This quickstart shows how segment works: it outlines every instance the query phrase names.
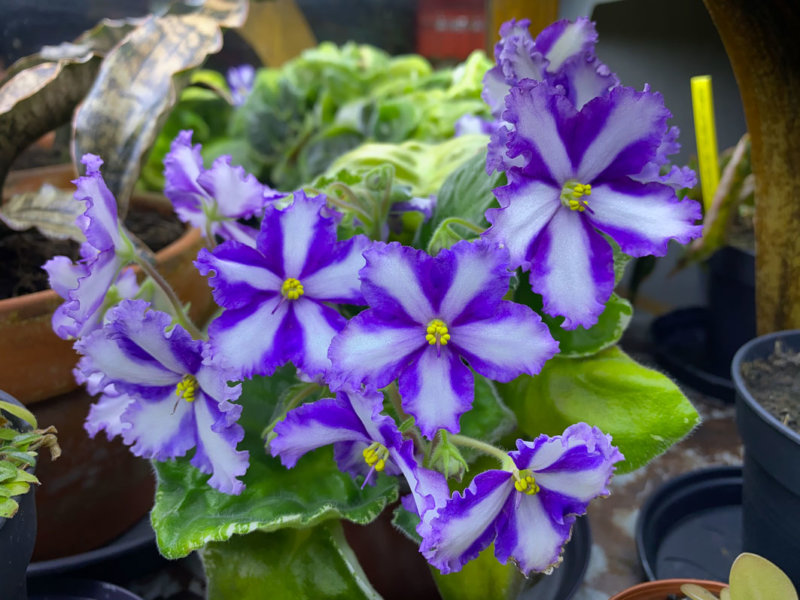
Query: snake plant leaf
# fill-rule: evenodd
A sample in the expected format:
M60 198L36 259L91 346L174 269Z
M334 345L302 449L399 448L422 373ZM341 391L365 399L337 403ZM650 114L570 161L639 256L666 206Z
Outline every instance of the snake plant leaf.
M11 197L8 202L0 206L0 219L11 229L21 231L35 226L43 235L51 239L72 239L80 244L86 239L76 223L76 219L84 212L84 206L79 202L75 202L72 191L61 190L46 183L39 191L22 193Z
M248 2L244 0L205 0L201 3L191 0L184 0L170 4L168 15L197 14L208 17L216 21L222 28L235 28L244 25L248 12Z
M554 358L547 362L540 373L534 377L523 375L507 384L498 384L499 393L517 416L519 427L530 440L543 433L554 435L562 433L567 426L583 421L613 436L613 442L625 456L625 461L617 466L617 473L629 472L645 464L688 434L699 421L698 413L677 386L663 374L640 365L615 345L587 358Z
M267 596L272 600L292 600L302 598L321 600L380 600L380 596L372 587L348 544L338 521L330 521L310 529L284 529L270 533L257 531L244 536L236 536L225 542L210 543L201 553L208 584L208 597L218 600L261 600Z
M20 59L10 67L0 85L0 187L11 164L20 152L44 134L69 121L76 107L89 91L99 69L102 57L136 26L138 19L104 20L71 43L65 43L58 46L44 46L40 52Z
M284 390L298 383L292 368L279 370L273 377L256 378L243 383L243 392L238 402L243 406L240 424L245 428L245 439L238 447L250 452L250 466L243 480L247 488L238 496L227 495L210 488L206 482L209 477L190 466L188 457L169 462L154 463L158 484L151 519L161 553L170 558L182 557L210 542L225 541L235 534L246 534L255 530L274 531L286 528L307 528L331 519L346 519L362 524L373 521L386 505L397 498L397 483L395 478L380 474L373 484L360 489L350 475L340 472L333 461L331 447L322 448L303 457L294 468L288 469L265 452L261 435L264 427L279 408L276 403Z
M73 157L77 163L86 152L101 155L105 162L103 173L105 180L118 202L121 216L126 214L128 201L139 173L142 160L156 138L161 126L177 97L178 89L187 81L175 81L176 75L200 64L208 54L218 51L223 43L218 21L202 14L189 13L148 18L138 27L129 33L105 58L93 86L73 118Z

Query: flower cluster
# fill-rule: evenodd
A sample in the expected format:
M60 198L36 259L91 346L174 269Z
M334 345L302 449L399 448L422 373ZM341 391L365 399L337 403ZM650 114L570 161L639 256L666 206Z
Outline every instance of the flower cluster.
M97 157L84 157L88 175L78 180L78 197L88 204L82 226L88 238L77 266L61 256L47 264L53 286L66 300L52 323L60 336L77 338L76 349L83 355L76 373L100 399L89 415L87 431L119 435L135 455L162 461L193 453L190 464L210 476L208 485L224 493L240 494L250 455L237 447L246 434L239 423L241 382L291 364L302 381L331 390L330 396L288 408L267 434L269 452L290 469L309 451L332 444L337 468L368 486L380 475L396 477L409 492L402 504L419 517L420 552L443 573L456 571L493 543L498 561L512 560L526 574L556 566L575 520L595 497L606 495L615 464L624 459L607 434L585 423L572 424L560 435L518 440L510 453L462 434L462 417L473 408L477 377L506 383L522 375L535 376L560 350L548 326L532 307L512 301L516 269L527 271L533 292L541 295L544 314L563 317L563 329L591 328L603 311L615 284L613 243L627 255L664 254L670 239L686 242L700 233L698 204L675 196L694 174L667 168L667 156L678 149L660 94L626 88L594 55L595 30L587 19L557 22L532 40L525 20L504 25L495 53L498 64L485 75L486 99L497 118L488 149L487 170L504 170L508 182L494 191L500 205L485 211L490 227L477 238L458 241L434 254L397 242L374 241L361 234L339 238L341 217L325 196L301 189L284 198L223 157L206 170L189 131L180 132L165 160L166 192L181 219L204 231L208 247L200 252L194 265L205 276L222 311L204 333L192 326L179 302L159 306L143 299L125 266L133 261L157 279L118 224L115 203L102 180ZM475 474L462 494L449 492L450 468L439 469L432 451L443 444L481 451L498 459L499 468Z

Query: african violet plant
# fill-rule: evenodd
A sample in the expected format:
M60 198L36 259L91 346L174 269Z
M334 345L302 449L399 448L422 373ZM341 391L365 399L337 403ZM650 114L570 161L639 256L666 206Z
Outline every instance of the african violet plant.
M494 67L486 73L484 96L496 120L481 125L492 132L487 150L453 169L432 204L396 182L394 164L336 169L286 196L273 191L223 157L206 170L189 131L177 135L164 162L165 190L180 217L205 231L207 245L194 263L207 278L222 312L204 332L198 331L172 293L119 224L114 199L105 186L99 157L86 155L76 197L85 202L83 259L76 265L61 257L46 264L54 287L66 300L54 319L55 330L83 355L76 374L100 398L87 418L87 431L121 437L135 455L153 459L159 482L152 519L161 552L173 559L201 549L211 597L258 598L266 577L274 597L377 597L343 538L340 519L367 524L397 499L393 522L419 544L445 597L469 598L490 586L496 597L513 597L523 575L551 571L559 562L574 523L594 498L607 495L612 472L636 469L686 434L697 423L697 413L669 379L636 363L615 346L631 316L631 306L612 292L629 257L665 253L669 239L685 243L701 234L699 205L675 195L694 175L667 162L678 137L659 93L627 89L594 55L595 32L592 22L557 22L532 40L524 20L503 25ZM158 285L139 286L126 267L136 263Z

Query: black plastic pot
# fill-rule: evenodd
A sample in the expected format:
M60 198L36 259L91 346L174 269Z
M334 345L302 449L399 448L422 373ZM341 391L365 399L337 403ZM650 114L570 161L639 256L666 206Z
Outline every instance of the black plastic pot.
M708 259L708 305L710 309L706 340L711 374L728 378L733 357L741 346L756 336L755 307L755 254L732 246L723 246Z
M670 480L655 491L643 506L636 523L636 544L640 562L647 577L651 581L664 579L687 578L726 581L734 559L741 552L742 470L740 466L720 466L693 471Z
M110 583L90 580L79 580L54 578L47 580L40 580L31 585L29 600L143 600L140 596Z
M800 350L800 329L775 333L755 338L740 348L732 362L732 375L736 390L737 425L745 448L743 479L743 550L763 555L784 570L796 586L800 586L800 435L788 428L758 404L746 387L741 372L741 364L769 356L773 352L775 341L780 339L787 349Z
M16 497L19 507L17 514L10 519L0 518L0 592L4 600L26 600L26 569L31 558L36 537L36 512L33 485L29 491L23 496ZM27 431L31 429L29 424L9 414L3 413L11 421L13 428L21 431ZM16 399L0 390L0 399L17 405L22 406Z

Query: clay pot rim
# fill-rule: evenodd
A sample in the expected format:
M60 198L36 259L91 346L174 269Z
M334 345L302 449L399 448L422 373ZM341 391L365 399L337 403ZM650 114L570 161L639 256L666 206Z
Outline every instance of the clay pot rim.
M7 315L23 311L29 313L42 313L53 309L64 301L54 290L49 289L13 297L0 299L0 319ZM186 248L196 244L202 235L199 229L187 226L182 235L155 254L157 265L173 260L186 251ZM15 179L22 179L63 175L77 177L71 164L65 164L51 165L11 172L7 178L6 183ZM154 210L173 211L172 205L163 195L152 192L135 192L131 201L149 207ZM139 268L134 266L135 271L139 272Z
M679 590L680 586L684 584L695 584L706 588L710 591L716 593L729 586L726 584L718 581L695 579L690 579L676 578L674 579L666 579L644 582L628 588L611 597L610 600L655 600L657 599L642 595L649 591L656 593L674 593ZM657 600L663 600L659 597Z

